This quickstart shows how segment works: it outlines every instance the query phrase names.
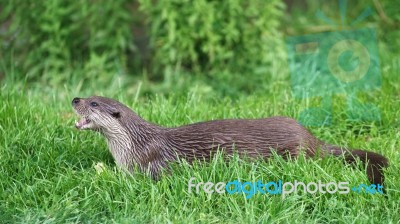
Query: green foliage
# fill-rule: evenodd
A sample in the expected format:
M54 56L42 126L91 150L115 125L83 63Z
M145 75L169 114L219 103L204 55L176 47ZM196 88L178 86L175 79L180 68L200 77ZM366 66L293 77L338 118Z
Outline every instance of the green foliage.
M378 7L378 14L381 20L379 24L382 30L381 35L382 40L388 45L384 49L394 54L388 57L397 57L400 53L400 38L398 38L400 35L400 6L397 1L391 0L386 0L381 2L376 0L376 4ZM388 56L387 54L382 56Z
M287 78L286 52L283 42L283 33L290 35L306 34L333 30L337 28L322 21L315 14L320 9L336 23L341 24L338 1L314 1L310 0L294 1L287 0L288 8L285 15L283 0L249 0L216 1L204 0L195 1L181 0L144 0L136 1L120 0L116 1L98 0L93 1L85 0L79 1L57 0L45 1L16 0L0 2L0 80L11 70L17 70L15 78L59 85L64 84L66 80L75 79L90 81L96 80L105 85L117 74L130 74L137 77L142 75L152 81L165 79L162 84L164 91L169 91L179 83L186 85L200 79L205 85L200 88L217 90L224 96L235 96L256 91L266 91L265 86L271 81L271 77ZM357 26L376 26L381 41L380 48L397 55L400 44L399 31L399 6L392 0L379 1L369 0L365 2L347 1L346 21L351 22L368 6L375 13Z
M270 64L282 55L282 49L277 48L280 42L279 21L283 14L283 3L278 0L265 1L261 0L252 0L214 1L202 0L196 1L178 0L174 1L164 0L153 1L149 0L140 0L141 5L140 9L147 15L151 34L151 46L154 56L153 60L156 71L165 71L167 76L181 69L188 71L216 74L227 72L231 74L239 74L243 72L250 74L264 74Z
M111 1L101 0L91 1L87 0L81 1L55 0L48 1L17 0L1 3L0 30L0 44L3 54L1 55L6 61L1 70L18 70L19 78L46 83L61 84L75 75L86 80L97 80L105 84L117 73L141 74L144 68L150 79L164 79L169 89L174 83L174 77L179 73L183 75L205 73L209 79L216 79L216 83L238 83L237 89L250 91L272 73L270 68L278 61L285 61L285 53L279 28L284 6L281 0L263 1L263 0L210 1L204 0L192 2L188 1L152 1L146 0L135 2L125 0ZM213 86L229 94L231 85ZM244 75L252 77L250 86L247 78L243 79ZM134 43L134 34L142 38ZM42 74L56 73L58 76L47 76ZM138 63L137 59L144 59Z
M399 5L393 0L382 1L382 7L389 21L377 13L363 25L377 25L382 73L382 90L378 93L368 93L363 99L380 107L382 118L380 123L364 124L350 122L342 111L346 108L344 95L335 99L333 125L310 130L320 139L338 145L367 149L381 153L390 159L390 166L385 172L387 197L375 195L322 195L292 194L287 197L258 195L247 201L243 195L222 195L188 194L186 181L193 176L199 181L262 180L342 181L357 183L368 181L365 173L343 165L337 158L331 158L285 161L281 157L259 162L235 161L226 164L220 157L206 164L190 166L186 164L173 166L173 173L156 182L138 172L131 176L117 170L103 137L92 132L78 132L73 126L75 117L69 102L75 96L104 95L121 100L147 120L165 126L172 127L199 121L227 118L257 118L281 115L297 118L299 112L314 102L296 102L291 97L290 82L285 72L284 51L281 47L280 32L286 32L291 35L311 33L329 30L317 21L312 0L285 2L308 2L311 9L288 13L282 18L282 4L277 0L224 1L140 0L143 17L136 18L137 3L126 0L108 1L104 0L80 1L54 0L50 1L16 0L0 2L0 80L5 76L0 91L0 222L11 223L79 223L83 222L118 223L294 223L336 222L341 223L394 223L400 220L399 191L399 152L400 105L397 96L400 91L400 63L398 55L399 37ZM167 73L166 82L156 85L144 78L136 87L127 77L115 76L125 71L134 52L131 24L145 19L149 21L153 72ZM323 9L337 21L337 1L330 2L324 1ZM364 8L361 2L348 1L350 16L355 16ZM152 97L161 90L172 95ZM100 162L104 164L103 172L95 168ZM275 78L266 82L267 74L275 74ZM262 84L262 92L251 92ZM41 83L22 82L23 78ZM221 98L220 94L238 97ZM130 70L133 75L143 71ZM143 76L155 75L145 71ZM88 80L91 86L83 86Z
M126 6L128 1L118 1L96 0L95 2L87 0L83 1L53 0L49 1L27 1L19 0L5 3L1 20L7 29L0 41L2 47L6 55L12 55L14 60L8 62L21 71L21 75L31 80L52 81L56 83L61 83L70 77L74 67L87 67L87 78L101 78L97 75L90 72L93 63L107 71L115 71L119 69L124 69L126 62L126 52L132 50L132 35L130 30L131 16L129 10ZM46 71L57 73L58 77L41 76Z
M0 88L0 195L0 221L6 223L197 223L316 223L336 222L341 223L394 223L400 219L400 211L398 187L400 183L398 145L400 123L391 119L399 117L400 105L389 93L377 100L385 115L383 126L372 125L363 133L354 132L366 127L361 125L348 128L346 120L341 119L331 127L311 129L313 133L321 139L333 143L358 148L367 148L389 157L391 165L386 171L386 184L387 196L362 194L315 194L293 193L283 198L279 195L258 195L246 200L244 194L212 194L188 192L188 180L195 176L197 182L225 182L237 180L254 182L260 179L264 182L279 180L313 182L347 181L351 184L366 183L367 178L363 170L346 166L337 158L283 160L280 156L270 160L251 162L234 159L228 164L219 156L209 163L199 165L175 164L170 175L165 175L158 183L139 172L131 176L117 169L103 137L93 132L76 130L73 126L76 117L71 108L70 101L73 97L90 94L92 90L86 90L74 96L69 87L45 92L40 89L22 88L16 82ZM157 124L170 127L206 120L226 118L253 118L266 117L279 114L295 117L301 107L275 90L275 94L241 98L236 104L227 99L210 102L197 95L179 95L169 98L161 96L148 99L134 99L125 93L115 97L128 105L144 118ZM400 86L393 86L389 92L399 92ZM391 81L398 83L399 77L391 74Z

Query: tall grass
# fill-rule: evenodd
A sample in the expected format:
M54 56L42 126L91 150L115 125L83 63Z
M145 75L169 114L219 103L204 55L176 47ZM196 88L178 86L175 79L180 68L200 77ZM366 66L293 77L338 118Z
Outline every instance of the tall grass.
M337 158L328 158L307 160L302 158L286 161L280 157L265 161L243 161L236 158L226 164L219 156L209 163L190 165L184 164L174 164L172 175L166 175L157 183L141 172L130 175L117 169L102 137L96 133L76 130L73 126L75 117L70 105L71 99L76 96L86 96L94 93L90 89L76 90L76 85L69 85L56 89L37 88L8 81L0 88L0 221L29 223L36 222L119 222L123 223L166 222L183 223L196 222L207 223L302 222L374 223L379 222L394 223L400 220L399 191L399 155L397 150L399 143L398 99L391 96L399 90L400 86L384 83L386 91L381 91L380 98L373 101L382 109L382 123L356 124L350 122L343 116L336 116L333 126L310 129L318 138L333 143L358 148L370 149L386 155L392 164L386 172L386 184L387 196L365 194L291 194L284 197L277 195L256 195L249 199L243 194L224 194L188 193L188 180L194 176L197 182L225 182L237 180L254 182L260 179L264 182L281 180L310 182L320 180L324 182L346 181L351 184L368 183L363 168L355 169L345 165ZM288 86L283 84L268 94L235 99L211 99L194 91L185 94L179 93L170 96L156 95L145 96L140 93L120 93L102 88L95 93L113 97L125 103L149 121L169 127L205 120L227 118L256 118L283 115L296 118L303 106L298 102L292 100ZM398 78L385 72L386 79L396 82ZM277 84L271 83L271 89Z

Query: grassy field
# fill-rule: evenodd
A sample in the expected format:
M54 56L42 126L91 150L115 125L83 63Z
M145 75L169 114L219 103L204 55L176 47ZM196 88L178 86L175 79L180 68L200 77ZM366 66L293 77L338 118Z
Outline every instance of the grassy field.
M75 117L70 104L73 97L97 94L116 98L128 105L148 121L171 127L205 120L225 118L257 118L282 115L298 118L298 113L306 105L291 98L289 81L272 81L267 92L233 99L228 98L214 99L195 90L185 93L178 92L169 96L152 94L144 96L140 91L124 94L124 89L115 92L108 88L87 88L82 90L72 83L61 87L46 87L38 85L27 85L13 81L4 81L1 86L0 99L0 222L45 223L85 222L152 223L187 223L191 222L212 223L316 222L357 223L396 223L400 220L399 167L399 135L400 119L398 62L394 60L383 66L383 82L381 91L368 93L362 97L381 108L382 122L349 122L343 112L343 96L336 97L334 125L310 129L319 138L328 142L348 147L370 149L389 157L391 165L386 171L386 184L387 196L355 193L343 194L289 194L284 198L280 195L256 195L249 199L243 194L197 194L188 192L188 180L194 176L197 182L225 182L237 180L254 182L258 180L265 182L278 180L312 182L346 181L352 184L368 183L364 170L347 167L337 158L306 160L301 157L293 161L286 161L279 157L266 161L247 162L235 159L226 164L218 157L210 163L199 165L174 165L173 175L165 176L157 183L141 173L129 175L117 169L102 137L96 133L76 130L74 126ZM102 170L99 163L104 164Z

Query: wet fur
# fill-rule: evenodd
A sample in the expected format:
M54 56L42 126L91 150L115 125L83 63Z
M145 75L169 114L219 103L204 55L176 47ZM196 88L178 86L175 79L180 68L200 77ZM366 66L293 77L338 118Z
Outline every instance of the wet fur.
M130 170L137 164L142 171L150 173L154 179L158 179L163 169L167 168L168 162L174 161L179 157L191 162L195 160L209 160L214 155L218 148L223 150L225 158L235 152L250 157L258 157L269 158L274 150L278 155L296 157L303 150L308 157L332 155L344 157L346 162L353 163L359 158L363 163L368 163L367 174L371 183L378 184L383 184L384 180L383 168L388 167L388 160L383 156L370 151L345 149L337 146L327 144L313 136L309 131L293 119L285 117L274 117L262 119L233 119L209 121L191 124L174 128L165 128L148 122L140 117L129 108L115 100L97 96L93 96L85 99L75 98L72 104L78 115L91 121L84 129L90 129L102 133L106 138L111 152L118 166ZM91 102L95 102L97 106L92 106Z

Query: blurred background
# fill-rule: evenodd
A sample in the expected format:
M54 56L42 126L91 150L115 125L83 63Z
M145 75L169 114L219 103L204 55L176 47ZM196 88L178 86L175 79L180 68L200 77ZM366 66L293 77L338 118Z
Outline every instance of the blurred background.
M376 29L382 70L394 69L398 70L400 63L398 57L400 49L400 4L393 0L339 1L295 0L236 0L224 1L202 0L195 1L183 0L119 0L115 1L101 0L82 0L78 1L60 0L43 1L23 0L8 1L1 0L0 7L0 80L4 83L17 83L22 82L26 85L54 89L74 86L76 93L83 89L122 91L128 96L138 93L144 94L167 94L193 91L213 97L226 97L234 99L239 96L252 94L259 95L275 93L284 89L290 91L290 78L285 37L348 29L342 21L338 3L346 3L346 21L356 20L366 8L370 8L372 14L350 28L371 27ZM332 21L341 26L330 24L322 19L321 12Z
M263 223L267 222L296 223L303 219L305 223L397 223L400 218L400 173L400 74L400 3L396 0L200 0L0 0L0 223L80 223L90 222L109 223ZM292 117L306 126L322 126L309 128L314 135L325 142L351 148L368 149L390 158L390 167L385 171L387 196L364 194L340 195L323 194L319 195L304 194L288 195L284 200L280 197L257 195L249 201L240 195L231 196L186 193L189 177L216 182L234 180L300 180L305 183L320 180L324 182L345 181L353 183L368 183L362 164L357 172L334 158L308 160L300 159L285 161L281 158L258 163L220 163L220 158L203 166L176 166L175 173L156 183L143 174L125 175L117 169L103 137L92 132L78 132L73 124L77 118L71 106L73 97L86 97L92 95L101 95L117 99L131 108L146 120L164 127L173 127L201 121L230 118L260 118L278 115ZM337 45L346 39L356 39L363 47L347 50ZM329 52L337 46L338 50L329 62ZM356 73L360 67L368 71Z

